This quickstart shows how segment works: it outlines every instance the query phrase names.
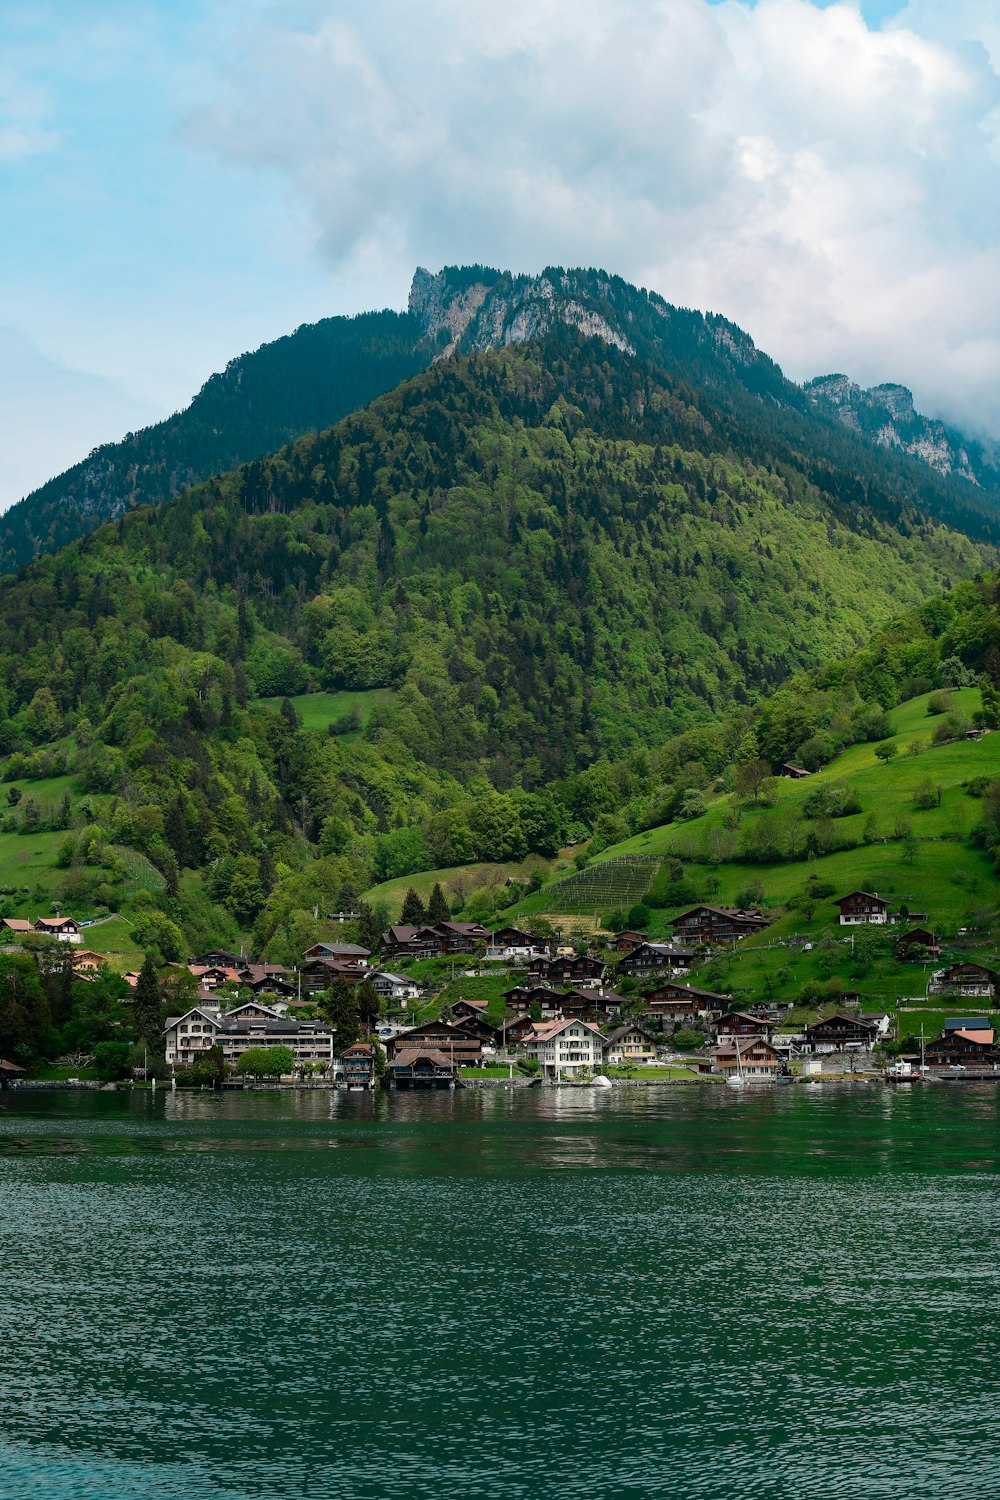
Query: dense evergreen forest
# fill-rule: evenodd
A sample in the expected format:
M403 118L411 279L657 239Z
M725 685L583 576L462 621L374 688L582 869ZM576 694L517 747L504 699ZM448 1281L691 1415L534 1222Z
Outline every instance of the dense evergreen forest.
M6 831L55 831L69 892L80 907L117 896L110 872L129 850L153 872L159 911L144 929L162 954L180 957L187 935L256 928L256 947L293 957L316 927L311 913L381 880L443 865L554 853L570 834L612 839L675 814L685 796L740 759L805 754L817 733L864 736L915 673L934 678L944 658L996 677L993 586L966 582L990 566L993 550L930 520L862 475L809 460L714 399L604 341L561 328L541 342L439 362L338 426L199 486L160 508L140 507L0 586L0 750L8 783L72 776L85 795L40 809L36 797L8 798ZM364 729L352 717L305 729L293 704L269 708L261 699L344 689L371 696ZM861 648L829 681L800 674ZM935 596L898 634L879 635L889 620ZM752 705L792 677L796 688L755 712Z
M603 271L551 267L535 278L474 266L415 273L408 313L386 311L326 319L242 356L209 380L187 408L165 421L103 447L8 510L0 523L0 572L13 571L136 506L161 503L187 487L268 453L304 434L325 429L449 352L478 353L544 337L565 328L599 336L707 395L738 435L740 456L762 464L785 452L822 490L837 491L843 504L913 508L978 537L1000 542L1000 499L984 468L980 486L943 476L920 462L876 446L843 426L834 408L817 407L743 331L721 316L680 308Z
M231 361L224 371L211 377L187 408L162 422L104 446L9 509L0 520L0 572L14 571L41 553L51 552L137 504L159 504L184 488L275 449L310 430L320 430L371 401L428 364L435 350L410 315L386 311L323 320Z

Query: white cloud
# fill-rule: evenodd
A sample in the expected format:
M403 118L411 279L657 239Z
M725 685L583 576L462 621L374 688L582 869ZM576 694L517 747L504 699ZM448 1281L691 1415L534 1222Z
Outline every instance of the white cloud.
M599 264L655 287L671 300L721 310L741 323L798 378L839 367L865 381L900 379L912 384L923 407L1000 431L1000 28L993 0L913 0L886 30L870 30L852 3L818 9L806 0L761 0L752 8L731 0L505 0L319 0L300 7L296 26L274 11L250 23L214 98L191 123L191 134L227 159L280 174L310 209L314 249L344 276L402 289L413 265L477 260L528 270L553 262Z

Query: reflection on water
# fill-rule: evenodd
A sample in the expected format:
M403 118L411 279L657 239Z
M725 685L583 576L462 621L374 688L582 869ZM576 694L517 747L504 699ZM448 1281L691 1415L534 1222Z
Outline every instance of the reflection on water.
M700 1086L649 1091L543 1090L396 1096L315 1092L224 1095L7 1094L0 1096L0 1248L7 1294L0 1317L0 1496L232 1500L412 1497L662 1496L906 1500L1000 1496L1000 1458L991 1434L1000 1413L990 1336L1000 1310L996 1247L1000 1230L999 1091L993 1084L892 1091L863 1085L747 1093Z

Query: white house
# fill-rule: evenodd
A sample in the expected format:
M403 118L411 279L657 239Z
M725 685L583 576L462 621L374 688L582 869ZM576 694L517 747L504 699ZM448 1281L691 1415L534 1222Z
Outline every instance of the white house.
M405 1005L406 1001L419 997L419 988L411 978L386 971L377 971L370 976L372 985L379 998L395 1004Z
M538 1023L525 1038L523 1046L528 1055L539 1060L543 1077L579 1077L600 1067L605 1059L606 1041L597 1027L585 1021L569 1019Z
M225 1063L234 1065L241 1055L250 1048L284 1045L292 1049L296 1066L306 1062L333 1063L333 1029L315 1022L294 1020L256 1002L248 1002L228 1014L208 1004L196 1007L182 1016L169 1018L165 1030L165 1060L169 1066L189 1066L203 1052L216 1045L221 1046Z

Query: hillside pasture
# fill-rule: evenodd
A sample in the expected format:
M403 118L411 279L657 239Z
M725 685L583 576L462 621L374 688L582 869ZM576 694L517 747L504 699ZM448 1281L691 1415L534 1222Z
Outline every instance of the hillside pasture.
M330 725L350 714L355 714L359 721L357 729L340 737L348 740L362 732L366 726L375 706L386 706L393 700L393 689L382 688L362 691L319 692L294 696L290 700L297 713L304 729L327 733ZM280 708L283 698L270 696L256 701L276 710Z

